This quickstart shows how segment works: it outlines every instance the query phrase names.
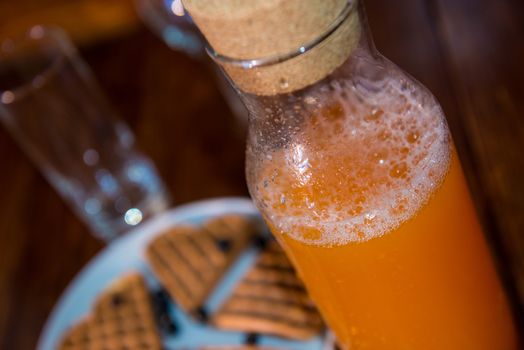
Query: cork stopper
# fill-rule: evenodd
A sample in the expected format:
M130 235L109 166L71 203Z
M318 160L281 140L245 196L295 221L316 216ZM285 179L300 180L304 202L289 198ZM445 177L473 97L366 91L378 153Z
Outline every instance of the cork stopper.
M291 92L315 83L330 74L345 61L356 46L360 37L360 26L356 6L356 0L293 0L183 0L184 5L216 53L234 60L254 60L289 55L326 34L349 6L349 13L333 32L318 44L303 53L276 63L257 65L250 69L223 62L222 66L241 91L261 95L272 95Z

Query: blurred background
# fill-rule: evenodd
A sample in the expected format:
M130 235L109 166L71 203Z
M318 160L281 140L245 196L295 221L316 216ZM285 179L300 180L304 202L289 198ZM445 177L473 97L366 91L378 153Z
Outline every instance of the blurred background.
M440 101L447 116L480 213L516 310L521 316L524 291L524 94L524 5L520 0L365 0L368 16L377 47L385 55L428 87ZM138 145L155 163L170 192L175 205L216 196L247 195L243 169L245 120L242 109L234 104L212 64L191 42L180 40L182 33L173 30L163 31L165 23L148 8L155 1L109 0L0 0L0 42L14 33L21 33L36 24L60 26L69 33L117 112L125 119L135 133ZM4 128L0 129L0 349L30 349L35 347L41 327L63 290L74 276L104 245L93 237L39 173ZM174 27L185 28L187 21Z

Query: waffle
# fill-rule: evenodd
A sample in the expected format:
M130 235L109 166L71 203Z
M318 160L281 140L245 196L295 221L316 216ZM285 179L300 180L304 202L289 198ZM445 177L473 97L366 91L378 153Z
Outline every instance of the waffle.
M69 329L63 338L59 350L87 349L92 350L150 349L151 350L162 349L161 341L156 326L150 299L146 285L142 277L137 273L132 273L119 279L100 294L94 305L90 314L84 319Z
M228 215L206 221L202 226L177 226L158 236L148 245L146 252L146 257L153 272L171 296L184 311L200 318L206 318L202 305L226 270L238 255L250 242L255 231L255 225L248 218L238 215Z
M212 319L213 324L222 329L256 333L271 334L291 339L306 340L318 334L324 327L322 320L307 294L302 283L298 278L292 266L282 250L273 240L260 255L256 263L235 288L232 293Z

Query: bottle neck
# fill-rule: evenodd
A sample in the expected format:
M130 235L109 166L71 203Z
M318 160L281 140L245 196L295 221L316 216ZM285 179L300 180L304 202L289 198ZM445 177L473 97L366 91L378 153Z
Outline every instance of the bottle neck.
M298 49L280 57L268 57L251 60L235 60L219 55L208 48L210 55L225 73L248 109L251 119L264 119L266 115L263 110L285 110L310 96L318 95L319 91L328 89L330 82L340 79L357 81L361 79L368 82L379 81L383 78L384 64L384 59L376 49L368 26L366 13L361 0L353 1L349 0L348 13L341 13L340 19L333 24L333 28L314 40L312 45L304 45L304 49ZM286 88L284 92L270 93L257 93L244 88L243 79L237 79L238 74L246 80L251 78L257 82L264 69L278 69L279 65L289 69L290 79L283 81L277 77L272 83L286 84L295 79L294 74L298 75L303 74L303 70L293 69L293 65L303 63L315 55L329 56L333 51L334 47L345 53L339 65L330 71L322 71L322 76L312 83L292 90ZM339 31L343 25L351 24L350 41L340 40L342 37ZM319 68L314 65L313 70ZM349 36L343 36L346 40ZM235 74L230 73L234 70Z
M332 71L313 83L292 91L267 95L246 91L236 83L235 79L228 75L249 112L248 154L270 154L272 149L285 147L294 139L310 118L313 118L320 113L325 113L324 109L336 108L340 99L350 95L359 95L365 98L383 90L384 86L387 82L388 71L391 71L391 63L383 58L376 50L369 31L363 5L359 2L352 10L358 21L358 27L354 33L358 33L358 41L354 44L342 63ZM311 49L325 50L324 42L328 41L331 37L327 37ZM246 67L242 68L244 73L257 69ZM289 60L301 59L301 54ZM222 63L222 68L228 72ZM337 115L335 110L332 115Z

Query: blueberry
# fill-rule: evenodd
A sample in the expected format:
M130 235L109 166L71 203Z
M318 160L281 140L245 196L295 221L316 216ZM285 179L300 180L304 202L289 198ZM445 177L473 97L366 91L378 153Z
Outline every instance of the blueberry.
M204 307L201 306L196 309L194 313L195 318L202 323L206 323L208 321L209 317L207 312Z
M254 238L253 242L256 247L262 250L265 249L269 242L269 238L264 235L258 235Z
M256 333L249 333L247 334L245 339L244 344L249 345L253 345L257 344L259 339L259 335Z
M178 326L170 316L166 314L162 314L159 319L160 328L166 333L170 335L174 335L178 333L179 329L179 327Z
M119 294L114 294L111 299L111 303L114 307L118 307L122 305L124 302L125 301L123 297Z
M218 249L223 252L226 253L230 251L232 247L232 243L231 239L218 239L216 242Z
M162 312L167 310L169 305L170 299L169 295L168 294L164 289L160 289L160 290L154 292L153 295L154 304L157 309L158 312Z

